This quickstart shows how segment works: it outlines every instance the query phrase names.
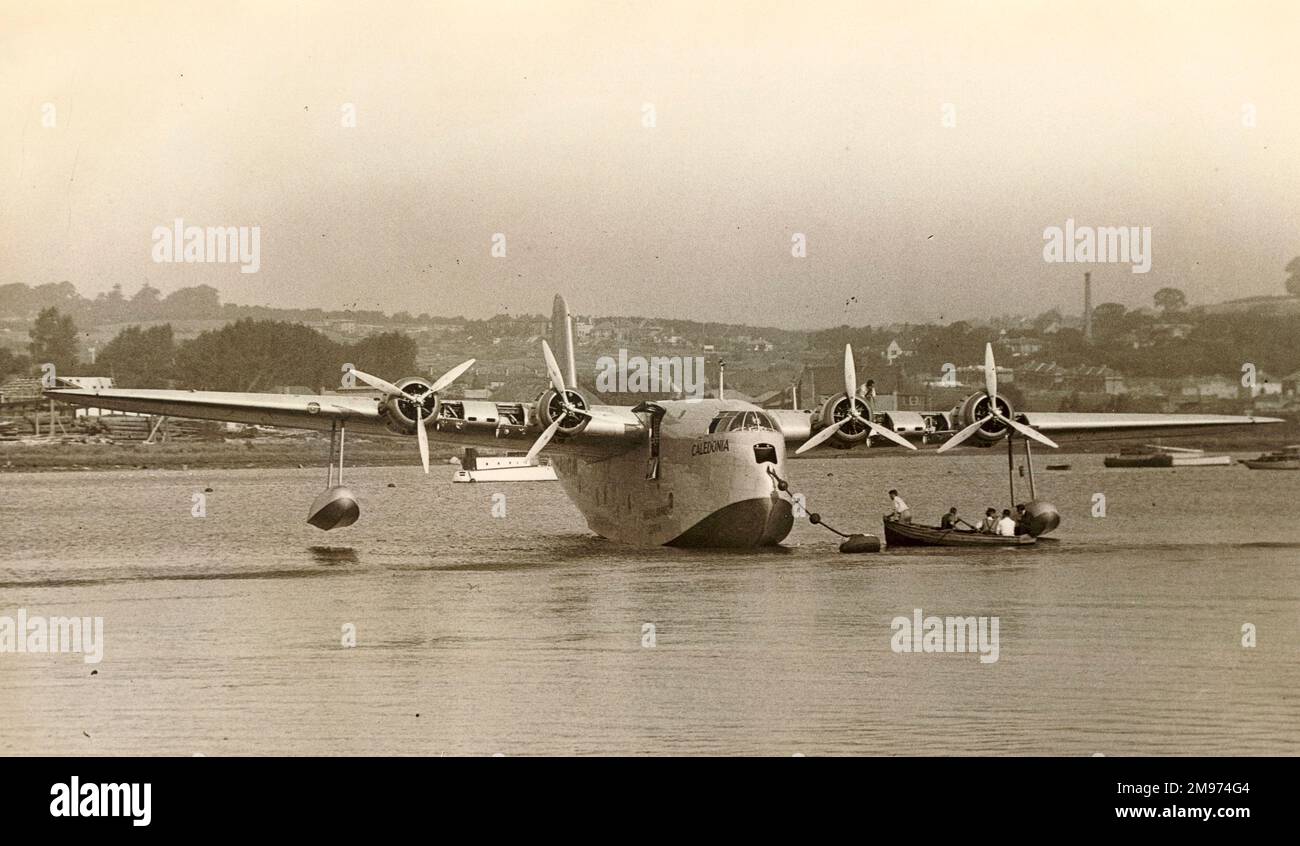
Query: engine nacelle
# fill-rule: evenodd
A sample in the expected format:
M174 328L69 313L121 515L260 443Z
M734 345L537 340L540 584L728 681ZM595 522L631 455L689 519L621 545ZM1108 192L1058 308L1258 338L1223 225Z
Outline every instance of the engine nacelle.
M540 424L544 428L548 428L559 416L564 418L557 431L557 435L570 436L578 434L585 429L589 421L589 417L571 413L566 414L559 393L553 388L547 388L537 401L537 411ZM591 406L584 396L577 390L570 388L565 391L568 404L576 408L587 409Z
M842 392L831 397L824 403L815 416L818 430L837 423L849 414L849 401L846 395ZM848 449L866 441L870 434L868 427L855 420L851 420L839 429L826 443L840 449ZM856 396L853 400L858 416L871 420L871 410L865 400Z
M436 394L431 391L432 383L420 377L407 377L394 383L396 387L401 388L404 392L404 396L390 396L382 401L381 414L389 431L401 434L412 434L416 432L417 407L419 416L426 428L432 425L438 416L441 406L440 400Z
M959 431L987 415L989 410L989 398L985 393L979 392L969 396L952 411L953 426ZM972 435L970 440L978 444L986 446L996 443L1006 437L1009 428L997 420L989 420ZM996 400L998 413L1009 419L1014 419L1014 410L1004 396L999 395Z

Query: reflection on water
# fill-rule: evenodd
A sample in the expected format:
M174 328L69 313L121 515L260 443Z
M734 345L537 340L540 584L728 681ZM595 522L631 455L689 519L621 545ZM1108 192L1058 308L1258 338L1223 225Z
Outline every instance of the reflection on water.
M336 547L315 545L308 548L314 560L319 563L326 564L342 564L355 565L359 563L360 559L356 550L350 547Z
M359 469L350 474L364 510L358 525L327 535L305 525L302 517L318 482L314 470L10 474L0 475L0 613L103 615L106 643L95 677L77 655L0 655L0 753L359 754L621 753L996 754L1300 753L1300 582L1297 578L1300 474L1253 473L1241 467L1105 471L1098 456L1069 456L1072 471L1040 475L1040 492L1064 514L1055 543L1019 550L903 550L841 556L834 535L803 522L781 550L752 553L622 548L594 538L556 484L455 485L408 468ZM791 463L789 477L808 503L841 531L878 531L888 488L898 487L920 521L934 520L952 504L969 516L1005 501L1005 464L986 456L921 456L859 460L816 459ZM923 614L1000 617L999 661L983 665L974 654L896 654L890 649L893 617ZM190 517L191 493L211 486L205 519ZM491 516L495 492L507 494L507 517ZM1106 495L1106 518L1090 516L1096 493ZM341 646L346 625L355 628L356 648ZM1241 646L1247 624L1257 633L1257 647Z

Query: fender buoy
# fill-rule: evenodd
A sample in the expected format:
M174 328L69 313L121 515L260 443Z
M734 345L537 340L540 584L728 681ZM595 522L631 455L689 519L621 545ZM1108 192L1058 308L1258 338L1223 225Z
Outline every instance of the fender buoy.
M879 552L881 548L881 542L879 538L873 535L861 534L854 534L842 543L839 548L840 553L856 553Z

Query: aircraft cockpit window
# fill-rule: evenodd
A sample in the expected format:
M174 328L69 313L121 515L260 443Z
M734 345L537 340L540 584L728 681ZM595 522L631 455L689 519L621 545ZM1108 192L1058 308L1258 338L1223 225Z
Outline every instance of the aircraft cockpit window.
M760 411L726 411L718 414L710 423L708 430L710 434L725 432L752 430L776 430L777 426L771 417Z
M756 430L772 430L776 428L770 417L763 412L755 411L737 412L727 427L727 431Z
M711 421L708 430L709 434L714 434L718 432L730 430L730 424L736 415L736 412L721 412Z

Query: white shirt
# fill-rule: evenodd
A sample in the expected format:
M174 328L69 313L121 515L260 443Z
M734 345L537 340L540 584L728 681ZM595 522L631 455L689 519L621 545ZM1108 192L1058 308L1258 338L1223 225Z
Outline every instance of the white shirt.
M998 521L996 527L996 533L1001 536L1015 536L1015 531L1016 523L1011 517L1003 516Z
M893 499L893 507L896 514L901 514L909 510L907 504L902 500L900 496L895 496Z

